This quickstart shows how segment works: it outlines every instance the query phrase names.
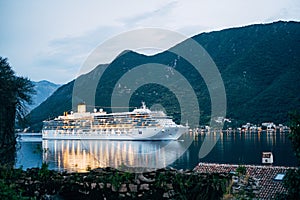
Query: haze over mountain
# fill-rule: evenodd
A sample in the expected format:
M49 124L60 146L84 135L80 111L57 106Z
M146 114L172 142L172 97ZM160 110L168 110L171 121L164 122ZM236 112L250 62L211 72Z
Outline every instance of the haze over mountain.
M300 84L299 80L300 74L300 22L276 22L269 24L262 24L224 30L196 35L192 38L204 47L214 61L220 72L225 86L227 102L227 118L231 118L234 122L233 127L246 122L259 123L270 121L277 123L287 123L289 111L300 110ZM89 81L94 80L103 72L96 91L95 100L96 105L103 107L110 107L113 89L122 75L140 65L150 63L158 63L170 67L166 75L171 76L175 69L187 79L196 93L201 110L200 124L204 124L209 121L211 109L211 100L206 84L189 62L181 57L169 51L152 56L146 56L130 51L124 52L108 65L100 65L90 72L78 78L81 93L78 101L85 101L84 95L88 93ZM63 114L64 111L72 110L72 95L74 80L61 87L28 115L31 127L35 130L40 130L42 120ZM149 107L155 104L163 105L168 114L174 117L178 123L180 116L180 105L173 92L166 87L158 84L146 84L133 92L130 101L130 106L137 107L143 99ZM130 88L120 84L119 93L126 93ZM172 48L173 50L188 44L184 41Z
M51 95L52 95L55 90L59 87L61 86L61 85L50 82L46 80L42 80L37 82L33 81L34 86L35 84L34 90L35 88L36 93L33 97L33 102L32 104L28 106L28 108L30 111L39 105L44 101Z

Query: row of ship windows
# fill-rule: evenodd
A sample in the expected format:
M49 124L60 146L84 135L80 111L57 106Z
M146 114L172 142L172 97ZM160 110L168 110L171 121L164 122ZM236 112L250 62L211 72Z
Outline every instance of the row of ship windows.
M113 126L117 125L119 126L126 125L124 126L133 125L155 125L159 123L147 122L137 122L135 123L78 123L74 124L62 123L48 123L43 125L46 126L93 126L97 125L101 126L106 125L115 125Z
M122 123L126 124L130 124L134 122L138 123L139 122L150 123L154 124L158 123L157 121L153 120L114 120L110 121L106 120L98 120L94 121L86 120L70 121L64 120L66 121L52 121L47 123L50 124L56 125L61 124L69 124L73 125L80 124L88 123L99 124L122 124Z
M72 130L59 130L55 133L58 134L70 134L74 135L87 134L93 134L91 133L96 134L94 133L99 134L130 134L133 132L130 130L115 130L109 129L105 130L105 129L101 131L97 130L84 130L76 131L76 132ZM141 134L144 132L142 130L138 130L138 133Z
M142 126L100 126L83 126L89 130L89 131L94 129L97 130L106 130L107 128L116 130L114 129L127 128L146 128L150 126L155 127L160 127L158 126L154 126L150 125L148 126L144 126L140 125ZM81 126L45 126L44 125L43 130L74 130L78 130L82 128Z
M133 132L112 132L108 131L104 132L104 131L102 132L94 132L92 133L101 134L130 134ZM91 131L78 133L66 132L65 132L60 131L56 133L59 134L70 134L74 135L87 134L91 134Z

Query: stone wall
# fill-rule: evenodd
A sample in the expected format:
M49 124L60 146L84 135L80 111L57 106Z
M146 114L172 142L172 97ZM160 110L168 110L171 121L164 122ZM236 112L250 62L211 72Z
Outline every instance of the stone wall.
M203 174L192 171L177 170L169 168L140 173L133 173L121 171L112 168L98 169L94 169L87 173L62 173L51 171L46 168L39 169L33 168L26 171L18 171L12 174L10 178L6 177L6 184L13 183L14 189L24 197L34 197L37 199L221 199L232 178L228 175L224 174Z

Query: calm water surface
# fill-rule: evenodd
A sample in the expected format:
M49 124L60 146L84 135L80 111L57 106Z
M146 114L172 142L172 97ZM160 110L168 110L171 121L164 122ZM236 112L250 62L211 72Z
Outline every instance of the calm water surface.
M223 133L219 135L219 140L217 134L200 135L189 134L179 141L158 141L154 142L144 141L115 141L93 140L41 140L41 138L33 137L24 138L18 142L18 149L16 157L16 167L23 166L23 169L41 166L41 162L47 162L50 169L73 171L86 171L87 168L106 167L114 167L119 168L122 166L155 168L162 168L167 166L171 166L178 169L192 169L200 162L226 163L235 164L261 164L261 155L263 151L272 151L274 156L274 165L287 166L296 166L297 162L292 150L291 144L285 133L269 133L264 132L260 133ZM212 142L216 141L216 144L212 150L206 157L199 159L198 154L205 137Z

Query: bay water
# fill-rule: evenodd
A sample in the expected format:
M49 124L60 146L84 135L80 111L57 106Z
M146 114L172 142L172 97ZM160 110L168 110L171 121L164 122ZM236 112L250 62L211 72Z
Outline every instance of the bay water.
M209 133L197 134L191 133L186 135L178 141L117 141L95 140L43 140L39 137L35 136L23 136L18 142L18 146L16 156L16 167L22 167L25 169L35 167L40 167L43 162L48 163L50 169L61 171L73 171L82 172L99 167L109 167L120 168L125 166L129 167L146 168L156 169L170 166L177 169L192 169L200 162L216 163L261 165L262 156L262 152L272 152L274 156L274 161L273 165L282 166L297 166L297 161L292 149L291 143L287 136L286 132L236 132ZM204 140L211 143L215 143L211 151L203 158L199 158L199 152Z

